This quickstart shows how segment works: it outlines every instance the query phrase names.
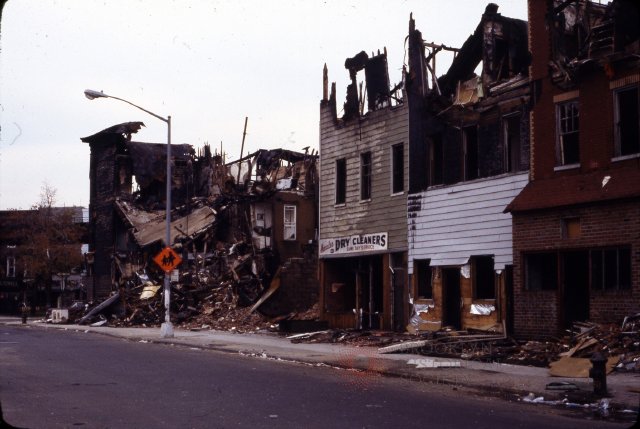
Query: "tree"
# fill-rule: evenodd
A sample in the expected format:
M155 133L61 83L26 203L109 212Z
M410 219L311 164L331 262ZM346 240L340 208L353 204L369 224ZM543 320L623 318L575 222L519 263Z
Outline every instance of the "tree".
M83 233L83 226L75 218L78 207L55 207L57 190L45 181L41 188L40 199L27 213L27 227L23 232L22 264L21 271L25 279L33 280L34 284L44 284L47 292L47 304L51 306L52 275L59 273L70 273L82 265L81 240Z

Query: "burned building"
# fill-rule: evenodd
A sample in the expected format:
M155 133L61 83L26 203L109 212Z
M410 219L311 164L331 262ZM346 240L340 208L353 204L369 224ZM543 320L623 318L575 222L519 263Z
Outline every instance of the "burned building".
M619 322L627 315L640 311L640 62L639 13L637 1L615 0L605 5L590 1L530 1L529 6L532 95L535 102L531 115L531 181L506 209L513 215L515 331L518 336L553 336L576 321Z
M152 259L169 245L183 260L172 274L172 290L178 297L173 309L181 320L207 312L212 318L222 305L222 301L214 302L214 290L228 295L233 306L259 305L264 313L274 315L307 309L317 301L317 283L314 275L317 262L314 246L316 226L316 155L285 150L260 150L232 163L225 163L223 154L212 153L208 145L197 151L188 144L171 145L171 178L166 177L167 145L132 141L132 136L144 125L140 122L130 122L111 127L81 140L91 148L90 181L91 270L93 275L92 299L100 302L114 293L130 297L134 289L144 299L156 296L163 273ZM171 182L171 241L166 243L166 180ZM161 319L154 309L144 317L131 306L126 323L135 323L134 312L141 322L155 323Z
M408 314L406 280L406 197L408 175L409 113L401 85L390 87L386 51L370 56L363 51L344 62L350 76L343 116L338 117L335 82L329 95L327 67L324 68L323 98L320 104L320 152L321 160L320 189L319 270L321 290L320 299L321 317L334 327L357 328L404 329ZM358 85L357 76L364 69L365 84Z
M510 318L510 301L513 259L510 215L503 213L504 208L527 183L529 164L529 126L530 94L528 73L527 22L502 16L496 4L489 4L474 32L459 49L425 42L411 17L409 32L409 71L405 79L410 115L410 142L409 191L407 199L408 237L408 266L414 309L410 330L435 330L445 327L504 330ZM435 57L444 50L454 51L455 56L448 71L440 77L436 76Z

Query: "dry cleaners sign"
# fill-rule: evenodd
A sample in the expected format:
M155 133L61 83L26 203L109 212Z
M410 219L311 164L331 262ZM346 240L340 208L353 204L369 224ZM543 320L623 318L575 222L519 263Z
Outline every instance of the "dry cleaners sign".
M368 252L386 250L388 243L388 235L387 231L382 233L378 233L352 236L348 237L340 237L332 239L324 239L320 241L320 255L322 256L326 255L345 254L360 252Z

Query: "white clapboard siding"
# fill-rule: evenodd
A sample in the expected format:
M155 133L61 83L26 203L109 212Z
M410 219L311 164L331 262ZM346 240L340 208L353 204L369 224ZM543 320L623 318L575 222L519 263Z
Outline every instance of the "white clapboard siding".
M528 182L528 172L512 175L506 175L448 186L433 188L421 193L410 195L408 201L408 226L409 272L413 271L413 261L417 259L430 259L433 266L456 266L464 264L474 255L494 255L496 270L503 269L505 265L512 264L512 222L510 213L503 213L505 208Z

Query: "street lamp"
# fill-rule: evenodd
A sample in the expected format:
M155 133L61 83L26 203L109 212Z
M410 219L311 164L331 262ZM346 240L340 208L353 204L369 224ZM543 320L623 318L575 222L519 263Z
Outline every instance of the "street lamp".
M168 128L167 147L166 174L166 247L171 245L170 225L171 221L171 125L171 116L163 117L133 103L124 99L106 94L101 91L87 89L83 92L90 101L97 98L112 98L126 103L137 108L158 119L166 123ZM164 293L165 321L161 326L161 337L166 338L174 336L173 330L173 326L170 320L170 276L169 272L165 272L164 283Z

